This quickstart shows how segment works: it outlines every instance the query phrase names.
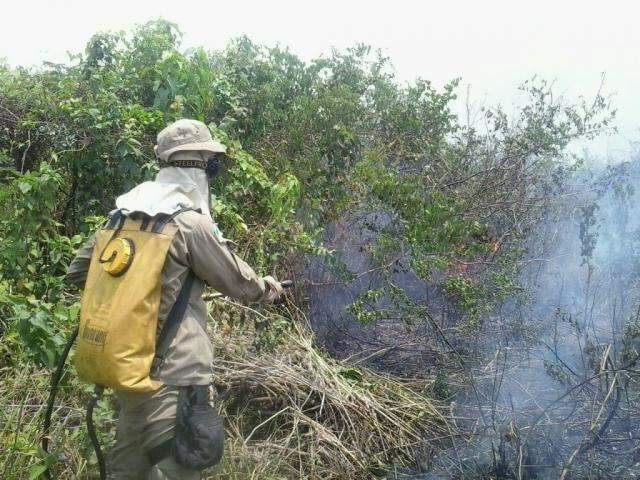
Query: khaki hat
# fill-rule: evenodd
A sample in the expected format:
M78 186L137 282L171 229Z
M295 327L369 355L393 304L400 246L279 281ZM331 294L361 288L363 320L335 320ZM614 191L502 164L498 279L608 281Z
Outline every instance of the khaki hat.
M191 119L181 119L169 125L160 132L157 137L157 144L154 148L157 157L160 161L167 162L172 154L179 151L204 151L214 153L226 153L226 147L213 139L209 130L205 124L199 121Z

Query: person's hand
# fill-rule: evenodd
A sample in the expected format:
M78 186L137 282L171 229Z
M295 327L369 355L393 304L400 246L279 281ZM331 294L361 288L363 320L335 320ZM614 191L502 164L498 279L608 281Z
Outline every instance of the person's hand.
M281 296L284 290L282 284L275 279L271 276L262 277L267 289L265 293L264 302L267 303L272 303L278 300Z

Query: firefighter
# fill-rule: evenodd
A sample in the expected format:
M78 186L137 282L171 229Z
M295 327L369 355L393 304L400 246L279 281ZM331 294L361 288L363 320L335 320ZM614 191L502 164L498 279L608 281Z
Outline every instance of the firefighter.
M213 139L206 125L199 121L184 119L171 124L158 134L155 153L161 167L154 181L144 182L118 198L108 224L79 250L68 271L68 281L84 287L77 351L75 361L80 377L115 390L120 407L115 446L109 453L107 464L108 478L117 480L134 479L198 479L202 469L219 461L223 451L224 429L214 410L211 385L214 354L206 332L207 310L201 295L206 284L225 295L247 303L271 303L282 294L282 285L272 277L259 277L251 267L229 250L227 243L211 216L209 181L214 174L219 157L225 153L225 147Z

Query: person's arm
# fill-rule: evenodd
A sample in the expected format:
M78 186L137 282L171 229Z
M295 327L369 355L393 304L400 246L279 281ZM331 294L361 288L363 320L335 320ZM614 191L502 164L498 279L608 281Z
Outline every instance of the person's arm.
M212 221L205 216L200 216L193 228L186 237L190 266L196 275L222 294L238 299L245 303L258 302L268 303L279 297L282 291L280 284L271 277L260 278L249 265L229 250L224 239L215 233L217 229Z
M89 239L77 252L69 267L67 274L65 278L66 283L74 285L80 288L84 286L87 276L92 255L95 244L95 237L93 234Z

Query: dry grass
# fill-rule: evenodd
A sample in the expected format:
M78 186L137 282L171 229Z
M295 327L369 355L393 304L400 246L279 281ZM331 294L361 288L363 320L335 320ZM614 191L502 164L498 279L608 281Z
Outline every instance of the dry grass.
M0 373L0 478L10 480L35 478L40 466L48 462L40 447L42 420L46 407L50 377L49 372L29 366L19 369L5 367ZM84 401L87 397L84 386L74 379L62 386L57 400L53 423L51 427L52 451L61 453L56 463L53 478L60 479L79 479L96 478L91 472L96 465L90 465L85 456L90 450L86 438L84 422ZM113 422L103 416L99 419L103 432L107 433L112 428L103 428L107 425L113 427ZM110 417L108 410L102 409L101 413ZM107 440L106 436L102 435L103 441Z
M451 433L445 408L421 393L427 386L424 381L409 383L381 376L369 371L353 369L319 352L313 345L312 337L304 327L296 326L284 333L280 343L269 351L260 353L252 348L253 336L232 330L214 335L218 356L216 360L216 384L226 391L222 407L229 421L229 440L226 463L208 478L280 478L365 479L393 468L416 466L416 459L428 459L432 447Z

